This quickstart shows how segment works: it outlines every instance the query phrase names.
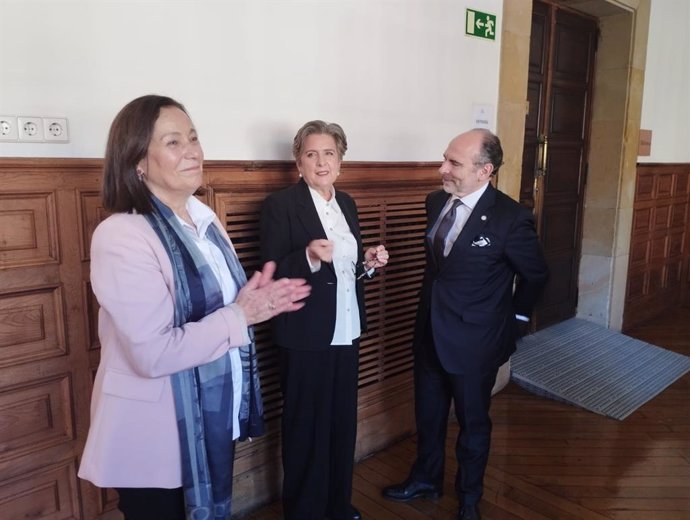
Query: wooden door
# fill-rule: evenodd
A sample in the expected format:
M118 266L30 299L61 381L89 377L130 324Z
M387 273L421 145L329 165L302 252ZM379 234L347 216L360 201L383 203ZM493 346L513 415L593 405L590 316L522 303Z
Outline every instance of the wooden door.
M587 156L594 59L598 31L596 21L564 9L556 5L535 0L533 4L532 31L530 46L528 89L529 110L526 118L520 198L522 203L534 209L539 232L550 271L550 280L534 316L533 325L538 329L574 316L577 308L579 263L581 248L582 210L587 167Z

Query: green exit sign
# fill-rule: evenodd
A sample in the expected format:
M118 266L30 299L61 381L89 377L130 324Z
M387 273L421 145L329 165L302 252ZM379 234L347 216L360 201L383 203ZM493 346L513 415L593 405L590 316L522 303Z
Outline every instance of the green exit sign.
M481 12L470 9L466 9L466 34L469 35L492 40L495 40L496 36L496 15Z

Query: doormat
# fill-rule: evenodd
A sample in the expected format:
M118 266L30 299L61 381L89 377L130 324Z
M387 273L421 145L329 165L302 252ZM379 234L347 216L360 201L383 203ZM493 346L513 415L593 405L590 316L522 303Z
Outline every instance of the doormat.
M511 359L511 377L518 385L535 394L579 406L593 412L620 420L624 419L645 403L657 395L690 370L690 357L685 356L641 341L579 318L573 318L541 330L518 341L517 350Z

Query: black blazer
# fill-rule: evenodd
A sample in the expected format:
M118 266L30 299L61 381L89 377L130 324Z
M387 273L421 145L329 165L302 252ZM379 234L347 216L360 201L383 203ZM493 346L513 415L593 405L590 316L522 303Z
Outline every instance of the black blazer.
M427 218L426 265L415 331L415 348L422 348L423 341L430 325L439 360L446 371L457 374L484 372L502 365L515 350L516 325L515 313L529 317L548 278L548 270L537 235L531 211L489 185L475 207L448 255L441 264L437 265L428 236L450 195L443 191L437 191L428 195L426 201Z
M283 277L305 278L312 288L311 293L301 310L276 316L272 321L275 344L283 347L306 350L328 349L332 340L335 326L337 280L332 263L323 263L319 272L312 273L306 258L306 246L314 239L327 239L306 182L301 179L297 184L270 195L264 201L260 216L260 246L262 262L272 260L277 263L276 278ZM358 267L364 261L356 203L348 194L336 190L335 197L356 240L358 252ZM356 281L356 290L362 331L366 331L366 321L364 301L363 279Z

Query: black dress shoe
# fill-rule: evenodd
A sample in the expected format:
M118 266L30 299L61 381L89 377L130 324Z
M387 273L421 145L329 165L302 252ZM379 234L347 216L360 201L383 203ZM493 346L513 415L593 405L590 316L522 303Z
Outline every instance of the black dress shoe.
M463 506L460 511L459 516L459 520L482 520L477 506L475 505L469 505L467 506Z
M417 498L439 498L442 494L442 490L437 486L433 484L408 479L404 482L399 484L389 486L383 489L382 494L384 498L395 501L405 502Z
M362 519L362 515L361 514L356 508L352 507L352 512L351 517L350 515L351 520L360 520Z

